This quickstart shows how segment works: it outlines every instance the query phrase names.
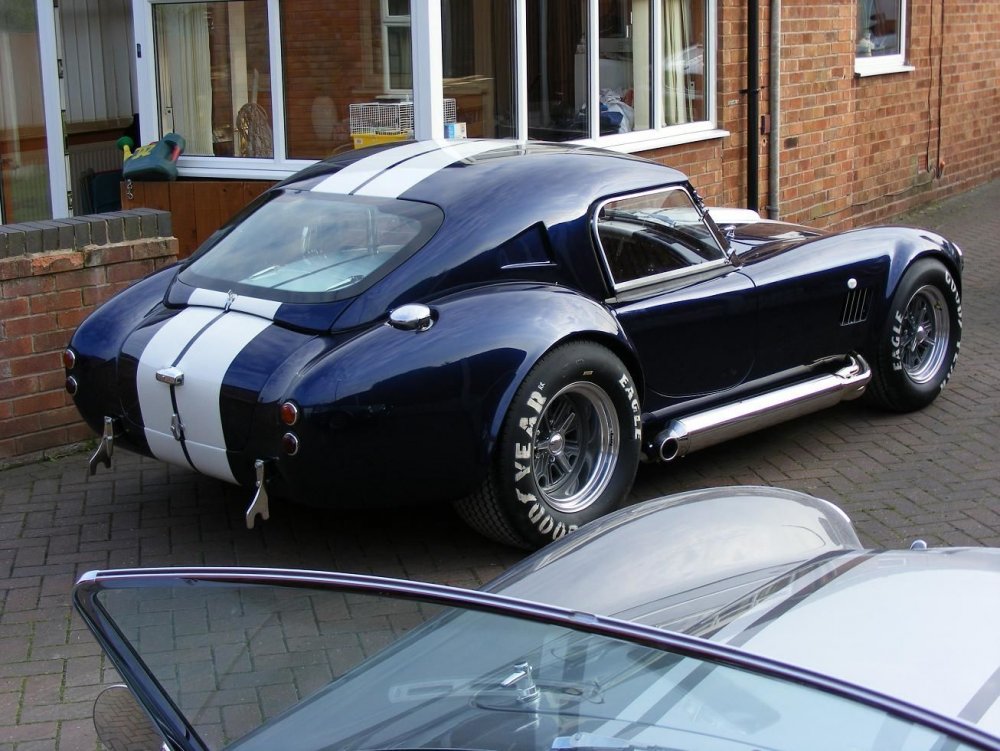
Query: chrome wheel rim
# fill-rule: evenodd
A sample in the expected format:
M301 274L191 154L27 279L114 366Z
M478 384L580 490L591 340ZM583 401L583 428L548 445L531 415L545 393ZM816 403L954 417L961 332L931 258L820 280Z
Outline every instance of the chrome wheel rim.
M939 371L945 359L950 335L950 323L946 301L942 292L936 286L926 285L916 291L907 303L900 329L900 357L903 371L912 381L922 384L931 380Z
M532 447L531 464L536 488L546 503L560 512L569 513L579 512L593 504L609 483L617 461L619 445L615 407L609 395L597 385L586 382L575 382L564 387L547 402L536 423Z

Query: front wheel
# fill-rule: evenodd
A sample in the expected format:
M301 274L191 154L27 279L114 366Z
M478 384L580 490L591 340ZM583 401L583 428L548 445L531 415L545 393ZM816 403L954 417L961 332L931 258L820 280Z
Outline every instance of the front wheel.
M901 412L922 408L933 401L950 378L958 356L962 325L960 292L956 281L939 261L924 259L916 262L904 275L893 297L877 347L874 376L868 390L870 398L882 407Z
M622 362L604 347L588 342L576 342L557 347L538 362L519 388L503 424L493 469L483 487L475 494L456 503L456 509L466 522L484 535L517 547L537 548L612 510L626 496L634 479L641 445L641 415L635 384Z

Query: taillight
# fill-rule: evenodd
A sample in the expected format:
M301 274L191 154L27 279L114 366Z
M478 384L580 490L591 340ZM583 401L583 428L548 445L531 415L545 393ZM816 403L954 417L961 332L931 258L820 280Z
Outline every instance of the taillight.
M72 349L67 348L63 353L62 358L63 365L66 370L72 370L76 363L76 356Z
M299 410L296 404L290 401L287 401L280 405L279 412L279 418L282 423L288 426L292 426L296 424L299 416Z

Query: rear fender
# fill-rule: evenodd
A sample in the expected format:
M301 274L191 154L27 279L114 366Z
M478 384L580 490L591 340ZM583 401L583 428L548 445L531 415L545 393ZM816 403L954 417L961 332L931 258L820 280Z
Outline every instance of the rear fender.
M590 339L604 343L635 370L635 358L615 318L599 303L555 285L506 284L463 291L432 303L433 325L425 331L403 331L386 324L376 325L329 352L301 372L289 395L302 407L313 435L301 435L303 450L315 443L318 456L337 456L337 475L346 479L372 463L372 457L391 455L396 477L407 477L411 487L421 482L434 484L439 496L468 494L485 478L503 421L517 388L537 361L554 346L570 339ZM372 487L370 474L365 486Z
M72 373L79 385L74 400L82 416L95 432L100 433L103 428L103 420L105 415L117 415L122 411L118 396L117 360L120 349L127 336L151 314L162 301L165 292L176 271L176 265L155 272L107 301L82 322L73 335L69 344L78 357Z

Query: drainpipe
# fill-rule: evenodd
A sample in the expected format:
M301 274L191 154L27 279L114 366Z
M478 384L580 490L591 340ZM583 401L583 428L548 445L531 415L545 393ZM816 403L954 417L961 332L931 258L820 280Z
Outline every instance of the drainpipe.
M768 148L768 189L767 212L769 219L780 219L780 74L781 56L780 52L781 0L770 0L769 49L769 80L768 84L770 129Z
M760 42L759 23L759 0L748 0L747 51L747 178L747 208L757 210L759 206L759 187L758 183L759 163L759 122L760 118L759 95L759 46Z

